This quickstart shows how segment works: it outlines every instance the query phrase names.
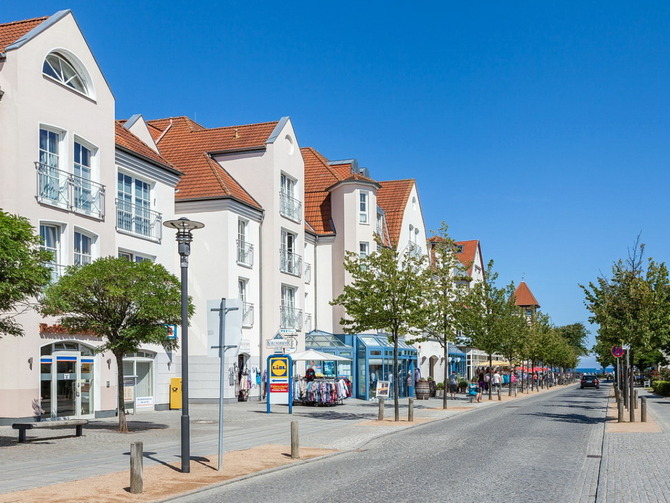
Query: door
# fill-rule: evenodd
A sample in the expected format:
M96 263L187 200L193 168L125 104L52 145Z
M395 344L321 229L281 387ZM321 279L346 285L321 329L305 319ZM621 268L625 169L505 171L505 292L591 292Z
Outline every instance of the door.
M94 416L94 391L95 387L94 376L94 357L83 357L79 354L56 354L41 358L41 404L41 417L46 418L82 418Z

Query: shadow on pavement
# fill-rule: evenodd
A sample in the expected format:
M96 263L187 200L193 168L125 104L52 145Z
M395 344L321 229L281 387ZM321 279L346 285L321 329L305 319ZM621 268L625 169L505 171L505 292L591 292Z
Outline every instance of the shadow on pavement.
M601 417L593 417L582 414L570 413L572 414L544 413L525 413L522 415L529 415L552 419L552 420L572 423L591 424L596 424L605 422L607 418Z

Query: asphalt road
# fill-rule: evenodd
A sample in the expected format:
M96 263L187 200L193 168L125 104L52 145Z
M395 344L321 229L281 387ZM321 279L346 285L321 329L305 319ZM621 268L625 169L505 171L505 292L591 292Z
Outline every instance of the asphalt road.
M450 419L432 422L376 439L358 450L256 476L178 499L181 503L204 502L248 503L267 501L273 503L304 501L317 502L461 502L513 501L570 503L595 501L602 448L608 386L602 386L600 390L574 387L459 415Z

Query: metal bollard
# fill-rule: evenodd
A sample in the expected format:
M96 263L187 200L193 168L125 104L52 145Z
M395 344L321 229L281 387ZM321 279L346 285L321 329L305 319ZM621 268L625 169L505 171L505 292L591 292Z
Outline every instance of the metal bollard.
M379 405L378 416L378 421L383 421L384 419L384 398L380 398L382 397L378 398Z
M637 409L638 407L638 394L637 390L634 390L633 393L633 400L634 408Z
M647 398L645 397L641 397L640 400L640 406L641 422L647 422Z
M501 395L501 391L500 386L498 386L497 391L498 400L500 401L502 400Z
M143 442L137 442L131 443L130 456L130 492L133 494L139 494L143 492Z
M624 422L624 412L623 401L621 400L617 402L618 414L618 421L619 423Z
M299 450L299 425L297 421L291 421L291 459L300 459Z
M408 402L408 422L413 422L414 420L414 415L413 411L414 403L414 398L409 397Z

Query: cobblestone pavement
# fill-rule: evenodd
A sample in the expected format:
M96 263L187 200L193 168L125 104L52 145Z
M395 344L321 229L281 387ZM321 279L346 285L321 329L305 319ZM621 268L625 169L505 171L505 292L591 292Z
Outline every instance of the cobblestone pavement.
M646 396L649 413L661 428L661 432L646 433L626 432L609 432L605 435L596 503L647 503L670 502L670 481L667 462L670 457L670 400L656 396L638 387L638 396Z

